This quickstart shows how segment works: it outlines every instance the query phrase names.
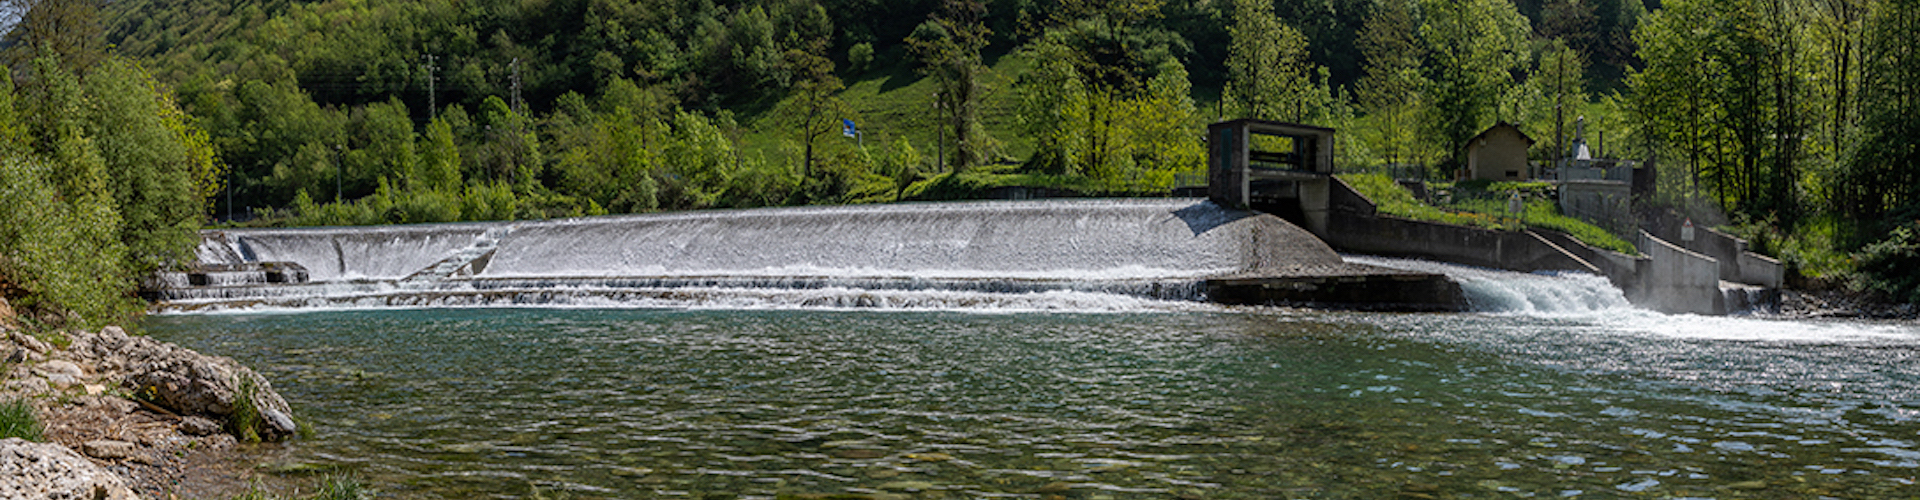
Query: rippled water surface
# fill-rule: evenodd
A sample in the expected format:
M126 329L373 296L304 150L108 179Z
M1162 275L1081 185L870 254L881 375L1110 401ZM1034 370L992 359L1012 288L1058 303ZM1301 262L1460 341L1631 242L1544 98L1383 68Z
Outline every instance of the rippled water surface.
M154 337L237 359L263 371L318 432L273 456L352 471L387 498L767 498L851 493L874 498L1624 498L1910 498L1920 469L1920 331L1911 326L1663 316L1628 310L1561 316L1502 314L1378 315L1252 310L1082 314L808 310L432 309L154 317L146 325Z

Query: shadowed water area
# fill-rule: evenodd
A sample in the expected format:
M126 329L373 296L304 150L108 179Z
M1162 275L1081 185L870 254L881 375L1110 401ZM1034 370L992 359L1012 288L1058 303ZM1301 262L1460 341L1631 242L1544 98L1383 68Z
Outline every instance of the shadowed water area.
M161 316L147 320L152 336L238 359L263 371L317 431L315 438L259 449L262 460L338 467L392 498L750 498L841 493L883 498L1513 498L1517 497L1876 498L1913 496L1920 465L1920 366L1913 362L1920 331L1910 326L1657 315L1581 294L1604 288L1604 279L1467 273L1459 276L1487 313L1387 315L1216 308L1187 303L1058 297L1066 312L1002 311L945 305L936 310L834 309L704 302L657 309L402 309Z

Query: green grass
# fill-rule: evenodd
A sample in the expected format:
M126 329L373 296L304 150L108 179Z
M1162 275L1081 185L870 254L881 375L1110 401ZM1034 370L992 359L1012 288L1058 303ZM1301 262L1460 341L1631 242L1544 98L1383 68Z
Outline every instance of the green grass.
M1532 200L1525 203L1523 210L1517 219L1524 228L1556 230L1567 233L1590 246L1631 255L1639 253L1636 247L1603 229L1573 217L1562 214L1554 202L1546 200ZM1506 203L1502 201L1475 199L1454 204L1451 208L1482 214L1505 213Z
M935 127L938 114L933 106L936 83L915 72L916 63L901 62L894 65L876 68L864 74L847 76L847 87L840 96L851 110L849 118L855 120L862 135L862 141L871 151L904 136L932 162L939 142ZM1013 88L1015 81L1031 64L1024 56L1014 53L999 57L980 75L981 97L979 115L986 133L998 146L999 158L1024 158L1032 154L1032 141L1016 131L1016 101ZM745 131L742 143L744 155L778 163L791 161L797 163L799 143L797 134L773 112L742 114L741 121ZM841 136L836 131L816 144L816 155L827 156L835 151L855 148L855 139ZM944 140L950 148L954 139L949 132Z
M323 481L318 491L312 496L307 498L313 500L360 500L370 496L361 483L356 479L349 476L329 475Z
M1638 250L1632 244L1601 228L1561 213L1553 202L1540 199L1528 201L1519 215L1507 213L1505 198L1484 195L1488 193L1518 190L1532 193L1543 192L1548 185L1544 183L1475 182L1471 181L1457 183L1451 186L1460 200L1446 208L1432 206L1417 199L1406 189L1384 174L1340 174L1341 179L1376 203L1380 213L1399 217L1498 230L1547 229L1565 232L1590 246L1627 254L1637 254ZM1481 193L1477 197L1468 193Z
M38 419L33 406L26 399L15 399L0 403L0 439L17 437L30 441L42 441L44 428Z

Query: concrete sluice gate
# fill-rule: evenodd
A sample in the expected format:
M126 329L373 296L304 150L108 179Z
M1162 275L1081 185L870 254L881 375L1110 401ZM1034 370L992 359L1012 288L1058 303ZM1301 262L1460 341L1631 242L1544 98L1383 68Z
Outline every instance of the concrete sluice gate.
M1387 310L1457 310L1464 306L1458 288L1442 276L1347 263L1316 236L1278 217L1224 208L1203 199L1009 201L723 210L555 220L372 227L208 230L189 271L163 273L150 281L148 293L169 311L259 307L490 305L643 303L717 293L799 293L803 304L856 307L900 299L900 293L971 292L993 294L1097 293L1161 300L1266 303Z

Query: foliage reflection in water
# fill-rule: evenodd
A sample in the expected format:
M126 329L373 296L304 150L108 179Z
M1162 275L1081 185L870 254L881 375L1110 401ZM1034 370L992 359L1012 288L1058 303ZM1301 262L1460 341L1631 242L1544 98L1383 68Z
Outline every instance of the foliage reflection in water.
M1640 315L1576 318L1481 315L1385 315L1242 311L1135 314L984 314L959 312L437 309L154 317L147 326L155 337L239 359L264 371L320 432L279 452L303 462L342 464L388 495L400 498L531 498L537 491L579 498L767 498L849 493L881 498L968 498L1010 495L1082 498L1446 498L1671 496L1713 498L1905 497L1915 494L1919 397L1913 328ZM1768 338L1745 333L1765 326L1783 333Z

